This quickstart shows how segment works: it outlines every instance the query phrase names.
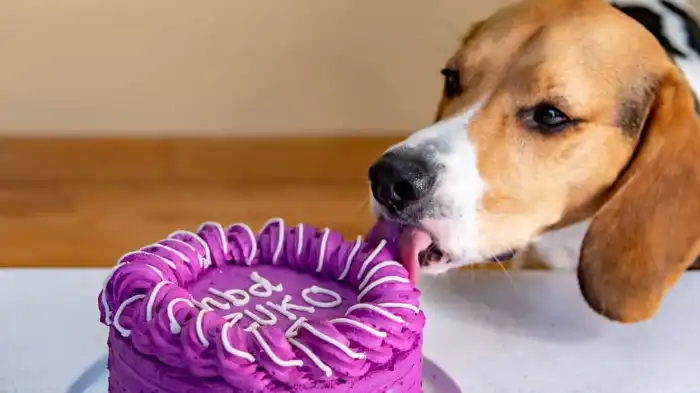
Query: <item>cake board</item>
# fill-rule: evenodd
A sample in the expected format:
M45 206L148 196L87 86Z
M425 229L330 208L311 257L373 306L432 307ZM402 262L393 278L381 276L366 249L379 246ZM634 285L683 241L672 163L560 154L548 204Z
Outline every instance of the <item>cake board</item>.
M107 357L106 355L87 367L71 385L65 393L107 393L108 390L107 385L108 374L107 367ZM430 360L424 357L423 360L423 393L462 393L462 391L448 374L436 364Z

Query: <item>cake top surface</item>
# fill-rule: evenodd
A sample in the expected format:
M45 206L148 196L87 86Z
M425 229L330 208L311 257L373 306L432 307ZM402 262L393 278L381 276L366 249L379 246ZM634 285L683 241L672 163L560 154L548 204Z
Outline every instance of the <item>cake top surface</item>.
M341 235L326 228L319 230L303 224L287 227L282 219L276 218L268 221L256 235L246 224L234 224L226 229L216 222L203 223L196 232L176 231L164 239L123 256L108 276L98 297L101 321L145 355L155 356L168 366L185 369L199 377L221 377L234 386L251 390L269 389L278 386L306 386L362 377L368 372L384 367L394 356L419 345L425 317L418 307L419 292L408 278L408 273L395 259L394 239L383 239L374 244L363 242L361 238L346 242Z

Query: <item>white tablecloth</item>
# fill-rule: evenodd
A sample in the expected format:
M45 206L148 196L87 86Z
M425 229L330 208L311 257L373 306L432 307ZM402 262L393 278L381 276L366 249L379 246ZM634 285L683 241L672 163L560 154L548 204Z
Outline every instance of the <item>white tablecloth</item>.
M580 297L574 275L546 272L511 272L509 278L501 272L456 272L440 278L423 280L423 305L429 318L425 336L425 355L455 379L465 393L691 393L700 392L700 273L687 273L670 293L658 315L648 323L626 326L611 323L592 313ZM0 270L0 393L63 393L85 369L106 355L106 328L99 324L96 297L106 272L102 269L83 270Z

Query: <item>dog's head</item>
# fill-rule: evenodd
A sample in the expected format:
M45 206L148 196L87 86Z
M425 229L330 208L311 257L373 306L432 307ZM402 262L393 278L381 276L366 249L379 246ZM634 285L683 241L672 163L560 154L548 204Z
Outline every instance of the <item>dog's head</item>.
M685 80L666 55L659 43L640 25L602 0L529 0L507 7L473 26L443 70L445 83L435 123L389 149L369 170L374 214L411 227L404 239L404 258L412 269L418 262L418 253L432 241L452 262L441 260L424 263L423 272L434 273L489 258L522 247L547 230L588 217L593 219L583 244L578 276L584 296L593 309L614 320L635 321L651 317L668 289L700 250L700 133L692 95Z

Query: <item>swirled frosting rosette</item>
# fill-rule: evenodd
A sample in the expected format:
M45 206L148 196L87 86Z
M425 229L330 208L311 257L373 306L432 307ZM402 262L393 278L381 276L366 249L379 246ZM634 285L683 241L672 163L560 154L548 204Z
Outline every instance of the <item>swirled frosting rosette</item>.
M364 386L374 392L396 385L395 376L376 379L383 373L396 373L397 364L410 358L413 363L403 366L420 374L420 348L425 317L419 307L419 292L408 278L407 272L396 260L391 239L369 244L358 238L346 242L339 233L302 224L287 226L281 218L269 220L257 234L245 224L234 224L226 228L215 222L206 222L195 232L179 230L159 241L123 255L109 274L98 297L101 322L110 327L110 391L147 388L173 392L206 390L216 392L342 392ZM419 381L403 391L420 392ZM124 372L139 376L123 377Z

